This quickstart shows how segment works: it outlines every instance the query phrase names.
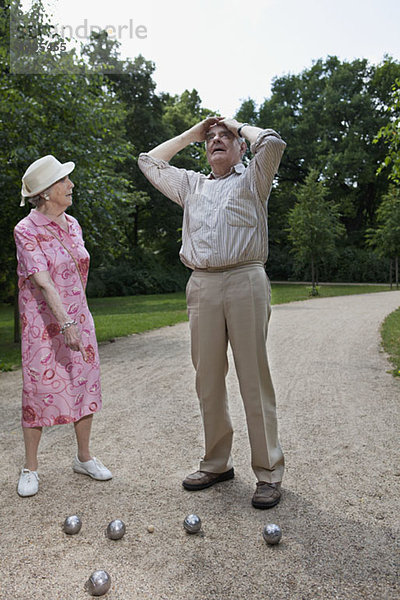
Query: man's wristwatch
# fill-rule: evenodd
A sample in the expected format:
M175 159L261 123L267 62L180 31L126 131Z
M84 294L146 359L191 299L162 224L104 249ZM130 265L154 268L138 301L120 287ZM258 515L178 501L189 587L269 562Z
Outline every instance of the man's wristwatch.
M243 123L237 130L238 137L241 137L241 132L242 128L250 124L246 123Z

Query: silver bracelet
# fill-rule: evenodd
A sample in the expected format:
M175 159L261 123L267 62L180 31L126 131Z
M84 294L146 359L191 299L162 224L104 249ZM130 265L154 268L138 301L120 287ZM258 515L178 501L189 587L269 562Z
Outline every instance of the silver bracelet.
M77 325L77 323L74 319L73 321L67 322L61 327L60 328L60 333L63 334L64 334L65 330L71 326L73 325Z

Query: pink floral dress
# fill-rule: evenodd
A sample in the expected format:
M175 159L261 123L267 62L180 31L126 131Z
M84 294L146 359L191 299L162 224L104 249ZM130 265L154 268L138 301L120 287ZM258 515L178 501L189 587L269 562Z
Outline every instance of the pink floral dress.
M23 391L22 396L22 427L49 426L77 421L83 417L98 411L102 407L98 350L93 319L88 307L85 292L89 266L89 255L84 245L81 228L75 218L66 214L69 229L68 233L35 209L15 226L14 234L17 250L19 285L19 307L21 322ZM48 271L56 287L69 318L78 322L88 359L84 361L80 352L73 351L66 346L58 324L42 294L28 277L38 271Z

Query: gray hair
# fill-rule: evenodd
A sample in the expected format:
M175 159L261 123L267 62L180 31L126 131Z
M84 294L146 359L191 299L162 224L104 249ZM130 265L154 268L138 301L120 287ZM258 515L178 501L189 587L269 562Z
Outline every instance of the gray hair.
M30 197L26 197L26 200L36 208L42 202L48 199L47 193L51 186L50 186L38 194L34 196Z

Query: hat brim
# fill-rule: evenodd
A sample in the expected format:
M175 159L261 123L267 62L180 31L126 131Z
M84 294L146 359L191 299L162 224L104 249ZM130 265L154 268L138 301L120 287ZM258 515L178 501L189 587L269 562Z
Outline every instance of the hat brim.
M52 173L52 175L48 180L44 182L36 189L31 190L28 192L23 183L21 191L21 196L27 198L32 197L42 192L55 183L73 171L75 167L75 162L70 161L61 165L61 166L56 172Z

